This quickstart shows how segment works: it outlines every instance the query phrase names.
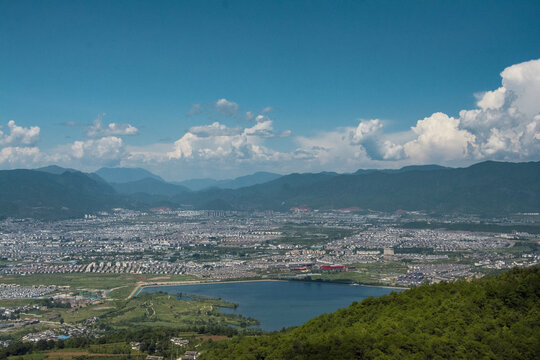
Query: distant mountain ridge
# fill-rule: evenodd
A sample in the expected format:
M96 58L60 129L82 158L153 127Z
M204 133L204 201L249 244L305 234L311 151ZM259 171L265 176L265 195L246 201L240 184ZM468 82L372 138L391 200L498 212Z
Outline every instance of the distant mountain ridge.
M116 168L109 168L105 167L100 169L94 172L106 181L110 183L123 183L132 182L149 178L164 182L166 181L159 176L154 174L147 170L140 168L124 168L120 167Z
M399 173L411 171L427 171L440 170L451 169L451 168L433 164L431 165L412 165L403 167L399 169L360 169L353 173L355 175L371 173L375 172L388 173Z
M35 170L49 173L58 175L62 174L67 171L68 172L80 172L80 171L70 168L65 168L55 165L51 165L47 166L35 169Z
M391 212L399 209L408 210L422 210L434 213L473 213L483 215L497 215L521 212L538 212L540 208L540 162L516 163L487 161L464 168L422 167L410 167L396 171L373 171L365 173L339 174L329 172L296 174L280 176L270 181L234 189L222 189L214 187L192 192L186 187L165 182L157 176L121 183L108 183L95 173L87 174L76 170L50 167L33 170L0 170L0 216L51 218L76 217L92 211L109 210L113 207L122 207L142 209L159 206L205 209L268 210L287 211L292 208L301 206L313 209L328 210L354 207L359 209ZM147 175L146 170L138 169L133 172L142 176Z
M53 219L79 217L85 214L102 210L109 210L113 207L133 207L131 201L117 196L113 188L107 183L93 179L90 175L75 171L68 171L58 174L37 170L5 170L0 172L0 217L32 217L44 219Z
M48 166L47 166L35 169L34 170L48 173L58 175L60 175L66 172L71 173L82 173L96 181L99 182L105 183L106 181L98 175L95 173L86 173L75 169L69 168L65 168L55 165L50 165Z
M111 183L111 186L120 194L132 194L143 193L151 195L174 196L186 192L191 192L187 187L166 182L153 178L148 177L139 180L122 183Z
M267 172L257 172L253 174L242 176L233 179L219 180L206 178L198 179L191 179L177 182L173 182L174 184L183 185L194 191L197 191L213 187L224 189L238 189L238 188L250 186L267 182L274 180L282 176L279 174Z
M487 161L465 168L424 170L426 169L389 173L376 171L364 174L335 175L326 173L312 174L291 174L266 183L233 190L212 189L186 194L175 198L176 201L198 207L219 199L224 207L226 203L231 208L248 210L259 209L287 210L292 207L303 205L316 209L333 209L351 207L384 211L394 211L399 209L441 212L459 212L489 214L525 211L539 211L540 204L540 162L518 163L511 163Z

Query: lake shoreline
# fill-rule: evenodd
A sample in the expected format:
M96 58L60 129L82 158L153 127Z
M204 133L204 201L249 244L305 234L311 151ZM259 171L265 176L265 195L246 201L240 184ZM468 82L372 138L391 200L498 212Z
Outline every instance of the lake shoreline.
M193 281L174 286L162 287L169 284L155 284L159 286L147 286L139 290L150 293L165 292L173 296L180 293L184 296L194 295L225 300L225 301L239 305L234 309L229 309L225 311L260 320L260 328L266 331L276 331L280 329L302 324L314 317L348 307L353 302L359 302L370 297L377 297L405 290L388 287L369 285L355 286L338 282L319 282L284 279L253 279L251 280L212 281L197 282Z
M292 279L248 279L244 280L212 280L206 281L202 280L188 281L181 281L157 283L148 283L142 284L135 289L133 296L137 296L144 288L162 287L171 286L200 285L236 283L257 282L299 282L321 284L333 284L340 285L357 286L392 289L399 290L407 290L410 288L385 285L381 285L357 283L347 283L336 281L321 281L298 279L300 280Z

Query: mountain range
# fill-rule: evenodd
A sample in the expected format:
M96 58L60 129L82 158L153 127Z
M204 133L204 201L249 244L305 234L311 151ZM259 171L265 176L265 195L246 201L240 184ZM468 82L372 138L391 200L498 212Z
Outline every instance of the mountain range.
M375 171L367 173L338 175L330 173L306 174L291 174L266 183L233 190L213 189L179 195L174 199L180 203L191 204L200 209L211 202L220 204L223 208L288 210L292 207L302 206L317 209L333 209L356 207L367 210L394 211L399 209L412 210L424 210L432 212L458 212L488 214L499 214L523 211L538 211L540 204L540 162L520 163L509 163L488 161L465 168L437 168L430 170L420 170L413 168L408 171L391 173Z
M32 217L42 219L52 219L79 217L85 214L102 210L107 210L113 207L132 207L133 205L129 199L119 197L111 186L102 180L96 180L92 176L76 171L66 171L61 174L57 174L38 170L9 170L0 172L0 217Z
M328 172L281 175L269 173L259 173L231 180L214 181L213 187L205 187L209 182L197 185L197 181L188 182L170 183L144 169L104 168L92 174L53 166L32 170L0 170L0 216L50 218L76 217L86 213L118 207L141 209L161 206L203 209L274 210L285 211L297 207L326 210L355 207L367 211L423 210L434 213L462 212L489 215L536 211L540 210L540 162L516 163L487 161L464 168L447 168L435 165L421 166L411 166L397 170L360 170L352 174L340 174Z
M176 184L185 186L191 190L196 191L214 187L224 189L236 189L240 188L268 182L283 176L275 173L265 172L256 172L256 173L249 175L238 177L234 179L218 180L206 178L185 180L178 182L173 182Z

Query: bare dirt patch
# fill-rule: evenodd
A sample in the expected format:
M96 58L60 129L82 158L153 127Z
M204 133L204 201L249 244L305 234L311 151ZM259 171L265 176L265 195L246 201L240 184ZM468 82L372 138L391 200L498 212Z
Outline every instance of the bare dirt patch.
M159 277L156 277L148 279L149 281L160 280L165 280L170 279L170 276L163 276Z

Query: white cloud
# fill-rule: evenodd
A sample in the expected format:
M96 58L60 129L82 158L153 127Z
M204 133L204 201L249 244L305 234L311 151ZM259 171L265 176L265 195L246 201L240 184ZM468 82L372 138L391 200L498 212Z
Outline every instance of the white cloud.
M417 138L404 144L403 149L406 156L420 162L441 161L459 159L469 157L476 146L475 143L476 139L474 135L465 130L459 128L460 121L443 113L436 113L428 117L418 121L416 126L412 127L412 131L417 135Z
M38 126L20 127L10 120L6 130L0 132L0 163L6 167L51 162L82 169L112 164L148 167L159 173L173 174L177 178L203 175L219 177L223 174L238 175L235 171L249 172L262 169L284 173L325 170L347 172L362 168L385 168L424 163L439 163L453 166L468 164L486 159L517 161L540 160L540 59L509 66L501 72L501 87L478 94L476 108L460 111L458 115L435 113L417 122L407 131L385 132L385 122L379 119L361 120L351 126L336 128L310 136L296 136L288 140L278 139L291 136L290 130L276 131L274 121L268 117L269 107L257 113L246 111L245 118L250 125L233 126L217 121L204 125L193 126L173 143L164 143L134 146L125 145L122 136L136 134L139 130L128 124L102 124L100 117L86 130L90 139L76 141L44 152L33 145L39 140L40 130ZM207 105L220 114L232 117L239 112L239 105L224 98ZM194 104L194 112L202 111L201 104Z
M223 124L216 122L210 125L193 127L174 143L174 150L167 153L169 159L205 160L216 159L235 161L247 161L266 160L275 159L280 153L269 149L263 145L264 139L279 136L283 134L276 134L273 130L272 120L264 116L257 116L257 121L253 126L244 128L230 128ZM290 133L284 132L286 136Z
M73 157L78 158L89 157L103 159L118 159L123 151L123 142L121 138L113 136L109 136L94 140L93 139L84 141L75 141L71 146Z
M503 87L510 93L507 99L511 103L510 106L514 108L527 117L530 118L539 114L540 110L540 59L509 66L501 74Z
M365 162L370 160L363 146L354 141L354 137L356 132L356 128L348 127L344 128L340 128L334 131L322 132L313 137L306 137L300 136L295 139L299 146L295 153L297 159L306 161L310 163L309 167L320 170L324 169L336 171L349 171L360 163Z
M371 120L365 120L361 121L354 132L352 139L354 142L359 143L371 136L375 135L378 131L382 129L383 125L379 119L373 119Z
M399 161L403 164L418 163L468 163L485 159L514 160L538 160L540 154L540 60L533 60L508 67L501 73L502 86L495 90L478 94L477 109L459 111L459 117L453 117L443 113L437 113L418 121L409 131L401 133L384 133L381 120L363 120L354 128L350 127L342 128L309 138L297 137L298 146L297 153L304 157L323 164L339 164L338 168L346 168L349 163L351 167L381 165L380 160L391 161Z
M227 99L223 98L216 101L215 106L218 112L222 114L227 116L231 116L237 113L239 109L239 107L237 103L231 101L225 100Z
M39 163L42 159L43 155L37 147L17 147L5 147L0 150L0 164L7 167L11 168L16 167L32 167Z
M130 136L138 134L138 129L130 124L123 124L109 123L108 125L104 125L100 117L93 121L93 124L86 128L86 135L91 138L95 138L111 136Z
M506 92L506 88L501 87L496 90L483 93L479 98L477 105L483 110L496 109L500 109L504 105Z
M0 128L0 146L21 145L31 145L36 143L39 139L40 132L40 128L37 126L24 127L16 125L15 121L11 120L8 123L9 133L4 133Z
M125 149L125 145L120 137L110 136L96 139L78 140L70 144L64 144L50 150L47 155L41 160L45 164L55 163L61 166L72 167L82 170L87 170L103 166L113 166L118 165L121 161L129 155Z
M258 115L255 119L257 123L250 128L244 129L243 133L247 136L253 136L269 138L271 137L275 137L276 135L273 130L273 125L272 121L267 117L262 115Z
M190 133L196 135L200 137L221 136L226 136L237 135L242 133L242 129L238 128L230 128L225 125L218 122L214 122L214 123L210 125L205 125L192 127L187 131Z
M496 90L484 93L479 99L477 104L479 108L471 110L462 110L459 115L460 127L470 132L476 136L476 141L479 151L478 157L495 159L516 160L534 159L540 157L540 145L538 141L540 133L540 60L533 60L508 67L501 73L502 81L502 86Z

